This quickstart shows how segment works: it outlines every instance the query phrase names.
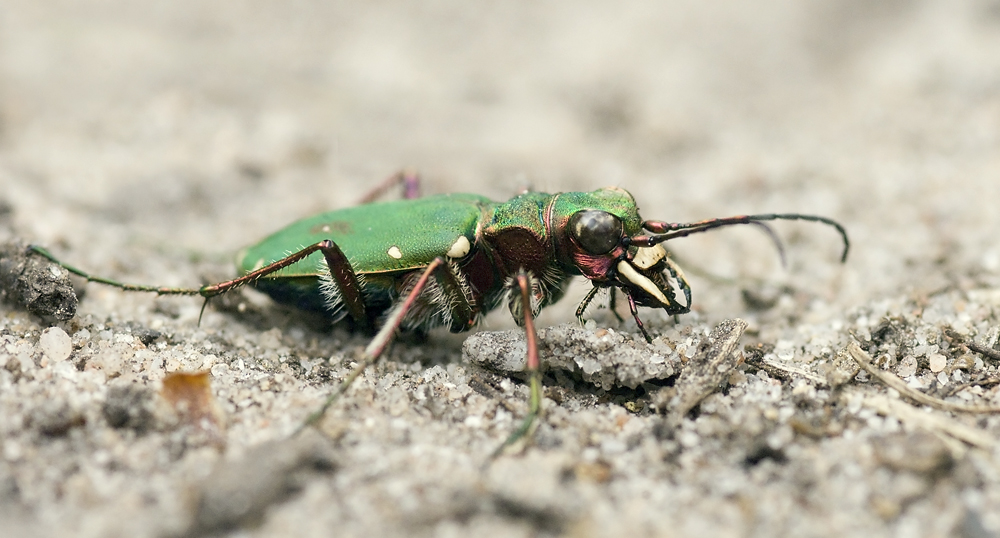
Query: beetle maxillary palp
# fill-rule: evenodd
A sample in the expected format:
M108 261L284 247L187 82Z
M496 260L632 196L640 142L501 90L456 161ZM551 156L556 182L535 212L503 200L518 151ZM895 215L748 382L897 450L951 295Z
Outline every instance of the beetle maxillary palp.
M666 257L666 251L661 245L655 245L651 247L642 247L638 248L632 260L633 264L640 269L648 269L654 265L662 259Z

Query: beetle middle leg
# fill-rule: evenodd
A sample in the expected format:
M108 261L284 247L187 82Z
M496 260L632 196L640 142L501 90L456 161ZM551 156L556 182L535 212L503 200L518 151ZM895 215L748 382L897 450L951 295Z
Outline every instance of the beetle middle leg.
M522 269L515 277L513 283L520 298L520 311L523 316L523 324L526 334L526 364L525 369L529 377L529 410L521 424L492 455L491 459L496 458L508 447L532 433L537 424L537 420L541 412L542 391L540 362L538 352L538 339L534 326L532 308L532 283L528 273Z

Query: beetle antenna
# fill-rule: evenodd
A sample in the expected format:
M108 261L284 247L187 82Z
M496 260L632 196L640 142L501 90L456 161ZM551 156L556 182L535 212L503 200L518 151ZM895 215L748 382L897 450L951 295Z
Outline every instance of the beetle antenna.
M669 223L658 221L647 221L643 222L643 228L655 234L651 236L640 236L631 238L631 243L640 246L652 246L675 238L684 237L718 228L741 224L752 224L776 220L802 220L821 223L831 226L836 229L842 238L844 246L841 258L841 263L846 261L850 246L849 239L845 228L838 222L825 217L803 214L788 213L784 214L769 214L747 215L713 219L690 223Z
M763 222L758 221L754 221L750 223L759 227L765 232L772 241L779 255L779 257L782 268L787 268L787 260L784 245L780 238L770 226Z

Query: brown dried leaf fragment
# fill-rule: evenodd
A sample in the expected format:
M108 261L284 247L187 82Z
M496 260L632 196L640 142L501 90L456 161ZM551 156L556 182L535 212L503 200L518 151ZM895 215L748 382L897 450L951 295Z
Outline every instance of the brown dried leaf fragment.
M208 371L192 373L180 372L169 374L164 378L161 395L177 415L180 424L189 426L207 435L210 442L221 446L224 442L223 434L225 427L224 416L211 391L211 377Z

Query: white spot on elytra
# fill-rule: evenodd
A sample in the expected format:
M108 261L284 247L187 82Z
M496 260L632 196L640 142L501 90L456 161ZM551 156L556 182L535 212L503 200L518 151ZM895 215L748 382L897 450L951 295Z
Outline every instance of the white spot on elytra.
M446 254L447 257L452 258L460 258L466 255L470 250L471 246L469 240L463 235L457 238Z
M401 251L398 247L394 245L388 249L387 254L392 258L397 259L401 259L402 255Z

